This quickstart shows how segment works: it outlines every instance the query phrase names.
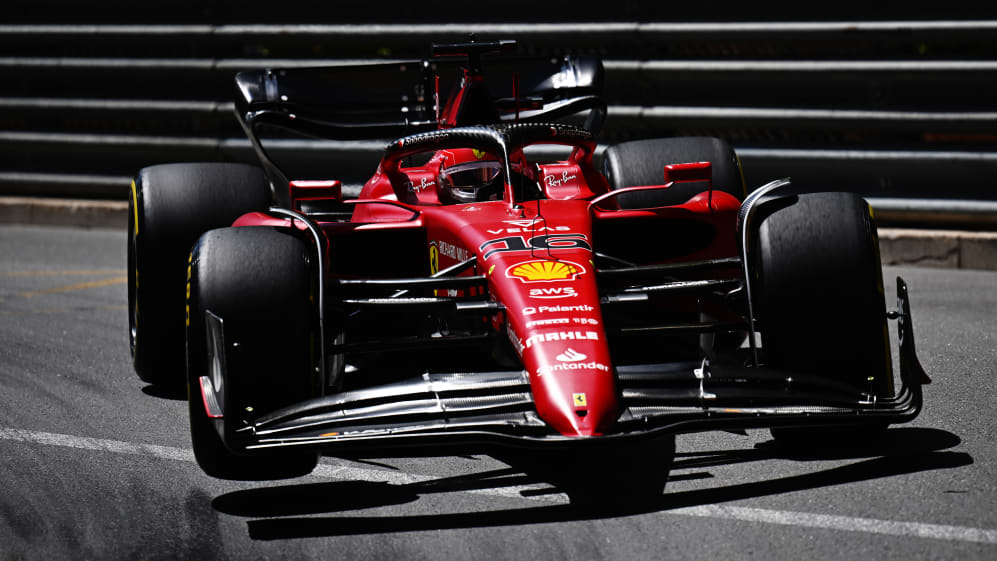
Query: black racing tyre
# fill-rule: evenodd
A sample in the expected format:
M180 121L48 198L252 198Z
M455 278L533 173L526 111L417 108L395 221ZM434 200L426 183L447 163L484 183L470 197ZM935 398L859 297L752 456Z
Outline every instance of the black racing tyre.
M882 397L893 394L892 369L877 232L870 208L865 200L853 193L813 193L778 199L760 207L761 221L758 229L755 266L756 276L752 286L755 300L755 314L759 319L764 361L771 367L812 373L847 384L857 391ZM773 436L795 438L800 434L792 429L773 429Z
M145 167L137 174L129 194L127 262L128 272L129 337L135 371L144 382L178 390L183 387L184 358L183 299L185 269L190 248L200 235L210 229L231 225L234 220L247 212L264 210L269 206L270 198L267 180L259 168L242 164L218 163L180 163Z
M664 166L671 164L710 161L712 170L713 188L730 194L742 201L745 197L745 188L739 161L733 149L725 140L709 137L679 137L675 138L659 138L624 142L611 146L605 151L603 163L604 174L613 190L633 186L659 185L663 182ZM644 208L682 204L706 189L705 181L676 184L666 190L623 194L617 197L620 207L625 209Z
M223 479L247 480L278 479L305 475L314 469L319 457L316 451L296 449L267 452L244 452L230 448L216 429L217 422L227 438L232 438L235 430L259 415L322 394L317 368L317 309L313 303L316 287L314 269L316 265L305 242L290 234L265 227L240 227L211 230L202 236L192 250L189 283L189 321L187 326L188 398L193 451L198 464L209 475ZM207 310L222 319L226 348L226 373L221 394L223 419L209 419L202 397L199 380L201 376L214 376L209 363L205 318Z

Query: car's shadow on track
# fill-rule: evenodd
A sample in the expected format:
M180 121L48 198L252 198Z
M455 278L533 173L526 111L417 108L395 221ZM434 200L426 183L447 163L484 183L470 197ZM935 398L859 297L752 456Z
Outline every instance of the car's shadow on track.
M856 459L854 463L806 474L725 486L645 496L638 500L625 499L612 489L602 489L589 496L568 490L569 504L538 503L534 506L478 512L461 512L404 516L313 516L414 502L421 495L445 492L487 490L548 481L561 489L556 481L549 480L550 470L535 471L530 462L487 472L406 484L359 482L337 482L293 485L236 491L215 498L211 505L222 513L251 518L247 523L250 538L268 540L502 526L596 519L655 512L807 490L912 473L965 466L974 462L968 454L948 450L961 442L958 436L945 431L925 428L897 428L866 444L837 448L789 448L771 440L749 449L676 454L671 470L695 470L718 466L774 459L805 461ZM679 475L676 479L693 479L701 477L696 472Z
M179 401L186 401L188 397L186 385L181 384L171 386L167 385L147 385L143 387L141 391L145 394L152 397L163 399Z

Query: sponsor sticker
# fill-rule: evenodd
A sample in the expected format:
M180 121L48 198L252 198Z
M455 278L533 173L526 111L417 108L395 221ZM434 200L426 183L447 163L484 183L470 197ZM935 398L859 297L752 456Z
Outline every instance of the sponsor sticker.
M544 180L547 187L558 187L570 181L577 179L577 175L571 174L566 170L562 172L560 177L552 175L545 175Z
M511 278L517 278L524 283L568 281L573 280L585 272L584 266L568 261L536 260L510 266L506 271L506 277Z
M529 294L530 298L543 299L556 299L576 297L578 294L573 287L553 287L549 288L544 288L530 289Z
M545 342L558 341L599 341L599 336L598 332L592 331L550 331L552 332L541 333L532 335L526 338L525 343L525 348L531 348L533 345Z
M440 240L431 243L439 247L438 248L439 254L458 261L464 261L470 257L469 251L456 245Z
M434 144L438 144L443 140L449 138L449 133L445 132L428 132L404 138L397 141L398 146L401 147Z
M419 184L411 183L412 189L416 192L420 192L430 187L435 185L435 181L429 180L428 181L426 177L422 177Z
M577 362L585 360L587 357L586 355L575 350L571 348L569 348L554 358L562 362Z
M609 373L610 369L607 365L594 361L588 362L568 362L551 365L546 365L538 368L537 373L540 376L552 374L556 372L577 371L596 371Z
M525 324L527 329L535 327L547 326L554 325L565 325L569 324L571 320L568 318L556 318L552 319L546 319L530 321ZM524 313L525 313L526 309L523 309Z
M436 274L439 270L439 250L435 242L431 242L429 248L430 274Z
M570 232L570 228L566 226L548 226L541 222L536 225L529 224L532 221L506 221L507 223L514 222L527 222L527 225L513 228L508 228L486 229L486 232L492 235L499 235L504 233L517 234L547 231L548 232Z
M544 306L530 306L522 308L522 315L531 315L539 313L560 313L583 312L593 312L594 306L584 305L564 306L560 305Z

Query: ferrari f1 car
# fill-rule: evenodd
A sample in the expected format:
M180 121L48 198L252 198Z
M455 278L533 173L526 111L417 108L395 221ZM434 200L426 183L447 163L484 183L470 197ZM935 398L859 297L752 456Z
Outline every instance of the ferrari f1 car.
M263 166L216 163L157 165L141 170L131 188L128 255L130 339L136 372L148 383L187 386L194 453L205 473L227 479L279 478L309 473L322 453L480 446L582 451L660 440L681 432L769 427L776 436L842 426L870 429L914 419L922 405L921 385L928 380L916 357L906 284L897 278L898 309L887 312L872 209L862 198L846 192L805 192L780 179L746 193L738 158L726 141L710 137L631 140L599 149L596 136L606 116L599 60L572 56L528 62L482 57L507 42L438 45L427 60L351 67L248 71L236 75L236 112ZM278 164L263 140L288 130L335 140L395 137L357 198L344 198L334 171L297 174ZM887 320L898 320L900 371L894 374Z

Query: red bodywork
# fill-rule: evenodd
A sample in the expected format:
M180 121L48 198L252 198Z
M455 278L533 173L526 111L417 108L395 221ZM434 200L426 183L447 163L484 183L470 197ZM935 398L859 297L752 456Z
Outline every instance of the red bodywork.
M892 396L871 391L875 364L860 365L853 382L794 361L779 362L778 344L767 357L756 338L778 314L766 315L781 294L764 290L773 277L794 278L789 266L766 269L762 231L769 218L800 193L784 178L745 194L735 153L716 139L652 139L607 147L606 178L595 167L596 137L609 109L601 96L604 67L593 57L563 56L490 67L505 80L482 80L481 55L508 50L514 41L434 45L432 59L351 67L247 71L237 74L235 110L262 165L270 190L270 209L255 201L233 226L277 227L306 246L293 285L293 309L298 347L273 351L301 353L294 371L260 367L258 357L271 351L267 346L252 354L235 351L254 327L236 314L203 313L210 376L200 375L202 402L221 443L193 432L197 461L211 474L225 454L249 455L285 448L369 451L417 446L501 446L612 453L618 443L646 443L681 432L769 427L878 426L913 419L921 409L924 374L916 358L905 283L897 283L901 389ZM274 162L261 140L275 129L335 140L393 138L356 200L343 200L340 176L290 174ZM462 57L451 94L443 102L439 89L447 57ZM788 317L811 296L793 293L787 306L774 306ZM813 353L834 352L838 340L817 338ZM807 217L793 212L783 225L791 235ZM790 260L811 238L802 238L782 255ZM829 281L817 293L836 284L836 269L818 272ZM267 322L286 305L267 303ZM204 422L199 408L191 408L193 428ZM236 286L240 279L228 277L221 286ZM266 271L278 278L283 263ZM231 267L230 275L253 274Z
M683 241L657 238L662 221L696 221L710 226L716 235L693 254L680 255L682 261L736 256L734 228L740 202L733 195L708 189L679 205L639 210L619 210L603 176L591 165L591 151L575 150L567 160L535 164L518 149L509 156L543 188L545 199L510 202L508 183L503 200L441 206L435 186L440 167L452 163L455 150L438 150L424 166L384 170L384 163L364 187L349 222L318 222L333 247L347 235L351 243L363 246L366 236L387 230L406 231L425 242L421 274L434 273L474 256L476 265L465 274L486 274L490 299L504 306L505 312L493 320L495 330L505 330L528 374L537 413L551 427L563 436L592 436L610 433L621 411L615 374L602 313L593 254L603 243L670 244ZM662 171L662 185L621 190L668 188L665 180L677 181L710 179L709 164L695 163ZM623 221L634 225L627 237L596 239L597 224L610 225ZM235 226L286 225L290 222L257 212L240 217ZM292 193L312 200L324 190L339 189L331 183L311 182L292 186ZM393 247L367 247L387 259L411 262L414 256L392 254ZM398 202L400 185L406 180L416 200L408 204ZM332 274L346 274L334 260L329 267Z

